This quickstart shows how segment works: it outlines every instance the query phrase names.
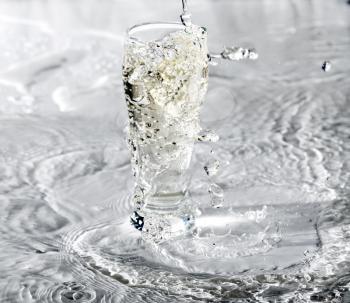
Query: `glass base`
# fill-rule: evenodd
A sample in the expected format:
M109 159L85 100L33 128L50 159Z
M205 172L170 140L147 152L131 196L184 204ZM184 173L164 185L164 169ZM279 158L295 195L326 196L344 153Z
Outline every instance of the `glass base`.
M144 240L156 243L160 243L176 237L189 235L193 233L193 228L195 224L195 218L200 214L195 202L191 200L189 196L181 194L163 195L154 196L150 202L147 202L143 208L135 211L131 217L131 224L137 229L141 231Z

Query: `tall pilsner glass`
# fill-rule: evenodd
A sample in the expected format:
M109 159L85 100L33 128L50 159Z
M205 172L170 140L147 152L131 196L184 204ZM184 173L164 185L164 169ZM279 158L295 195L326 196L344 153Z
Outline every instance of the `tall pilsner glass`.
M136 179L136 185L134 197L137 209L142 213L165 215L171 213L176 213L186 199L188 191L189 167L194 144L200 129L199 117L201 104L207 89L208 75L207 34L205 29L194 25L186 27L179 23L149 23L135 26L128 30L125 46L123 69L123 79L129 119L128 140L132 155L132 166L134 175Z

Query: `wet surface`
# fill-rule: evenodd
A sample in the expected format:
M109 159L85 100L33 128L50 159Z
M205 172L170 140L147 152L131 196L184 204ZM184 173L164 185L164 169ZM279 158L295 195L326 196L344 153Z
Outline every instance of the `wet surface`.
M1 1L0 9L0 165L0 302L339 302L349 302L350 273L350 204L349 200L350 132L350 8L345 1L191 1L190 5L194 23L208 26L209 46L213 52L219 52L225 44L258 49L259 59L255 61L226 62L210 67L209 89L202 112L202 124L205 129L214 129L220 137L219 142L197 142L192 165L192 199L199 205L203 215L197 218L198 231L194 239L179 239L158 247L144 243L129 222L133 182L125 136L126 108L121 85L122 42L124 29L135 23L159 19L172 20L179 18L180 3L163 4L158 0L148 9L142 1L117 1L106 3L76 1L74 5L67 1L31 2ZM213 180L225 191L220 208L212 208L208 187ZM203 169L208 161L219 159L221 164L212 181ZM326 60L333 66L327 73L321 69Z

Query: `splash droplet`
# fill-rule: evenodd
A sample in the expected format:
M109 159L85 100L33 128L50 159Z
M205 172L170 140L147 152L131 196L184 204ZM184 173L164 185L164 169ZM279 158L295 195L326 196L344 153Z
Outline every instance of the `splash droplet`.
M204 169L206 173L209 177L216 175L218 171L220 166L220 162L217 160L216 160L212 162L208 162L204 167Z
M258 54L255 49L248 49L240 47L225 47L225 48L221 53L221 58L226 59L233 61L238 61L244 59L256 60L258 58Z
M248 57L250 60L254 60L258 59L259 56L256 50L254 48L252 49L248 49Z
M219 139L219 137L214 131L210 130L206 130L202 132L201 132L198 137L198 141L205 142L217 142Z
M221 186L217 185L219 184L211 183L208 189L209 195L210 193L211 203L212 207L217 208L219 208L223 206L224 198L224 192Z
M322 64L322 69L325 73L326 72L330 71L332 66L330 61L324 61L323 66Z

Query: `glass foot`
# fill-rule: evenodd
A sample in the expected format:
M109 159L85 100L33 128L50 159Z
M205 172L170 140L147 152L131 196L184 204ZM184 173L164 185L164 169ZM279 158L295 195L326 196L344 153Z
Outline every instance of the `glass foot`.
M138 230L141 231L142 237L145 241L156 243L160 243L177 237L184 237L193 234L193 229L195 226L195 219L200 213L198 209L196 209L192 200L182 204L182 207L172 212L157 212L147 209L135 210L130 219L131 224Z

